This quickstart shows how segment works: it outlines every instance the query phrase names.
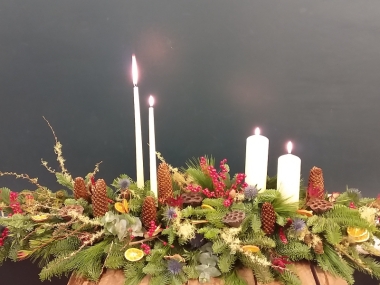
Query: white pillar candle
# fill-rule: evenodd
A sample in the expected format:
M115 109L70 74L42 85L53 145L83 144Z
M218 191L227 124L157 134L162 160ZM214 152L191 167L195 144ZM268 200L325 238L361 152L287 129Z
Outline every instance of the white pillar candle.
M141 117L140 112L139 95L139 91L137 85L138 77L138 73L136 59L134 55L132 57L132 70L134 98L135 125L135 132L136 154L136 167L137 177L136 181L137 183L137 187L142 188L144 187L144 180L143 157L142 145L141 126Z
M291 154L292 148L292 143L289 141L287 145L288 153L279 157L278 161L277 184L277 190L279 190L285 198L289 198L288 202L292 203L293 202L299 202L300 181L301 169L301 159L295 155Z
M157 196L157 177L156 156L155 135L154 109L153 107L154 103L154 99L152 95L149 98L149 143L150 165L150 184L151 190L154 194L156 198Z
M268 138L264 136L260 135L260 128L255 128L255 134L247 138L246 147L246 151L245 172L246 176L245 181L248 185L255 186L261 191L266 190L267 172L268 156L269 142Z

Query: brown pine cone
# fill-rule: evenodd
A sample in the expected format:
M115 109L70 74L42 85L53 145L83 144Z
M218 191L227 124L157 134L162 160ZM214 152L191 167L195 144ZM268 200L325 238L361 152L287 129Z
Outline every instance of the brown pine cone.
M325 193L324 185L324 181L322 169L314 166L310 171L308 183L307 198L307 199L316 198L320 199L324 199Z
M274 231L276 220L276 215L272 204L268 202L266 202L262 205L261 212L261 218L262 228L264 232L268 235L272 234Z
M323 254L324 252L323 245L322 241L318 242L313 248L315 253L318 254Z
M310 246L312 244L313 238L312 234L306 234L304 238L304 243L305 241L306 245Z
M157 218L157 214L156 203L154 198L150 196L147 196L144 200L142 207L141 218L143 225L147 228L151 227L150 226L151 221L152 221L156 222Z
M89 200L90 198L90 193L89 193L84 180L82 177L76 177L74 180L74 195L75 199L84 198L82 199Z
M157 176L158 196L158 200L160 204L165 204L169 198L173 198L173 191L172 180L171 176L170 169L167 163L163 162L159 165L157 172Z
M98 179L96 182L94 187L92 188L93 192L92 199L93 209L93 213L95 217L103 216L108 210L108 206L107 187L105 181L102 179Z

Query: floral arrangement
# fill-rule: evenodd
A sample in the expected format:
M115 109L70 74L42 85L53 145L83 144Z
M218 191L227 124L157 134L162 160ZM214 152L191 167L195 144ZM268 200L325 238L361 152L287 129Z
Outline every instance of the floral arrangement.
M286 284L302 284L294 269L294 262L304 260L316 263L320 268L353 284L353 273L356 269L380 279L380 264L370 255L380 255L374 241L379 234L376 222L380 207L380 199L363 198L357 189L348 189L342 193L327 194L324 189L322 169L315 167L311 169L307 187L300 187L303 194L300 203L290 203L275 189L262 191L244 182L244 174L231 175L225 159L216 168L214 159L205 157L190 160L182 170L172 167L158 154L161 163L158 168L158 198L151 192L148 180L141 189L125 174L119 176L109 185L102 179L95 179L99 171L99 164L87 176L73 178L65 167L60 144L56 137L55 149L60 171L51 168L46 161L41 161L47 170L54 174L64 189L53 192L25 174L9 172L0 172L0 176L9 175L29 180L37 189L16 193L5 187L0 188L0 264L7 259L15 261L27 259L38 262L41 267L40 280L74 273L92 281L98 281L105 269L123 269L127 284L136 285L147 275L151 276L150 285L183 284L192 278L205 283L213 277L223 278L227 284L246 284L236 272L241 267L250 268L259 282L266 283L276 280ZM268 180L268 186L277 184L274 178Z

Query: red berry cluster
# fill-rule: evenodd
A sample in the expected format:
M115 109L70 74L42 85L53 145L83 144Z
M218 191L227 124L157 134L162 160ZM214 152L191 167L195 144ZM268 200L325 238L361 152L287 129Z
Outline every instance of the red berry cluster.
M12 210L13 213L10 213L9 216L12 216L14 214L22 213L22 210L19 202L17 201L18 197L18 193L14 192L11 192L9 197L10 199L10 205L9 205Z
M286 265L291 263L288 259L288 257L284 256L278 256L280 257L276 257L272 258L272 265L273 265L275 270L280 271L278 272L283 273L286 267Z
M8 228L4 228L0 236L0 246L3 246L4 244L5 239L6 239L9 234L9 230Z
M186 188L193 192L200 192L209 198L218 198L222 197L227 198L224 202L224 206L228 207L232 204L233 200L229 195L231 190L238 190L247 187L247 185L245 182L244 184L245 174L241 173L237 174L234 182L230 189L226 189L225 181L227 177L228 169L227 164L227 159L222 160L219 165L220 171L218 172L212 165L208 165L206 157L200 157L200 166L203 172L207 175L212 179L213 187L214 192L206 188L204 189L200 186L195 186L191 184Z
M151 237L152 237L157 227L155 223L155 221L151 221L150 224L150 226L148 232L148 236Z
M143 243L142 245L141 243L141 249L143 250L144 254L148 255L150 253L151 249L149 245Z

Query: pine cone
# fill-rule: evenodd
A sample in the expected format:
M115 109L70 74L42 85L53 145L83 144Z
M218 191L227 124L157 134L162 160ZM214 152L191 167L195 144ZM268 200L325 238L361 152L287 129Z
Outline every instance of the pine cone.
M105 181L102 179L98 179L96 182L94 187L92 188L93 192L92 199L93 209L93 213L95 217L103 216L108 210L108 206L107 187Z
M261 212L261 218L262 228L264 232L268 235L272 234L274 231L276 219L276 215L272 204L268 202L266 202L262 205Z
M310 246L312 244L313 238L312 234L306 234L304 238L304 241L306 245Z
M323 199L320 199L314 198L310 200L305 204L309 207L316 213L318 214L323 213L333 208L333 203L330 202Z
M163 162L159 165L157 173L158 193L158 200L160 204L165 204L169 198L173 198L173 191L171 175L170 170L168 164Z
M322 241L318 242L313 248L315 253L318 254L323 254L324 252L323 245Z
M155 199L153 197L149 196L147 196L144 200L142 207L141 217L143 225L147 228L151 227L150 226L151 221L152 221L156 222L157 216L157 212Z
M87 189L84 179L81 177L76 177L74 180L74 195L75 199L84 198L82 199L89 200L90 198L90 194Z
M308 199L313 198L324 199L325 194L324 185L324 181L322 169L314 166L310 171L308 183L307 198Z

